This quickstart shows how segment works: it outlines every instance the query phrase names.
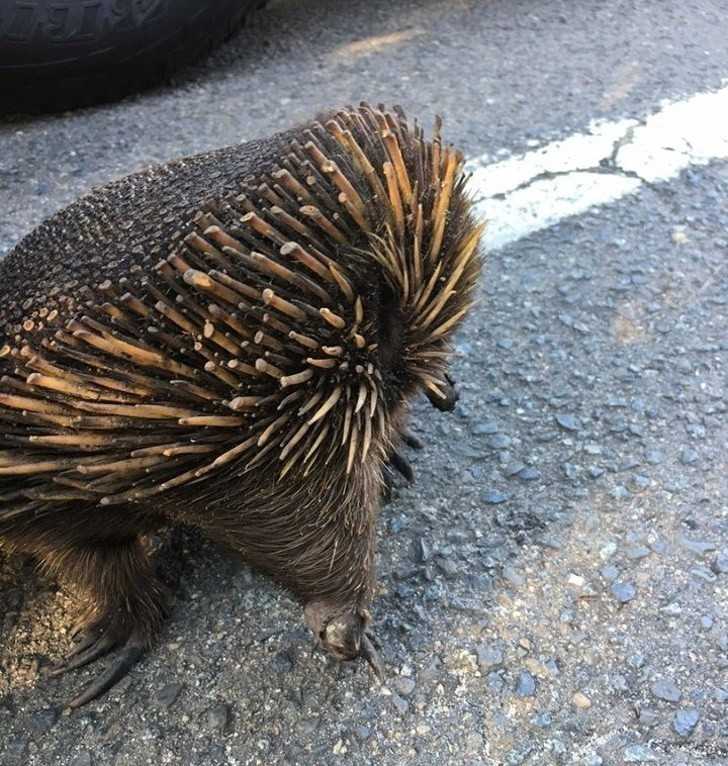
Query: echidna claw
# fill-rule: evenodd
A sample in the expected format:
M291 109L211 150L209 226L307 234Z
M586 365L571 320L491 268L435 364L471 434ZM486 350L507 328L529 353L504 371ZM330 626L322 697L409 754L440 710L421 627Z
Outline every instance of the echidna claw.
M361 643L360 654L368 663L378 680L383 684L385 681L385 671L384 664L378 652L368 634L362 634Z
M401 433L401 438L404 443L411 448L418 450L423 449L424 445L422 441L417 437L409 431L403 430Z
M396 450L393 450L389 459L389 464L399 472L408 482L413 483L415 478L413 469L410 463L401 453Z

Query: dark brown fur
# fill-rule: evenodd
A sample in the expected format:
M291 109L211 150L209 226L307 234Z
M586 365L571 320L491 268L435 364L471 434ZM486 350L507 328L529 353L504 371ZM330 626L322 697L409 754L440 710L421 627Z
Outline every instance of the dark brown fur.
M164 593L141 546L140 536L172 523L195 525L295 591L306 605L306 620L324 646L339 659L365 654L377 664L366 632L374 584L374 541L384 465L401 433L407 400L420 388L442 408L452 405L454 395L444 372L450 336L468 309L479 270L477 244L480 230L471 220L457 153L440 144L439 129L430 144L402 115L363 105L264 141L219 150L130 176L100 189L57 214L24 239L0 266L0 538L12 549L36 555L48 572L81 588L88 595L91 636L68 666L84 664L117 644L125 645L125 667L110 671L72 704L81 704L110 686L157 636L166 608Z

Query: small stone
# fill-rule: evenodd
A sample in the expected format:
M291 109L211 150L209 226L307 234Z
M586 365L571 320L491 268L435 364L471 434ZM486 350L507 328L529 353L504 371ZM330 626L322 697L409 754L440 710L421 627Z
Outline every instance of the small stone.
M210 708L206 711L206 721L209 728L224 733L228 728L230 721L230 708L228 704L224 703L220 703Z
M717 578L716 574L706 567L700 566L696 566L691 569L690 572L694 577L697 577L707 582L714 582Z
M680 462L684 465L690 465L696 463L698 459L698 454L693 448L686 447L681 450L680 457Z
M365 741L369 739L371 735L371 730L368 726L358 725L354 727L353 732L354 736L360 741Z
M52 728L58 720L60 712L58 708L45 708L31 714L29 720L29 728L33 734L38 735L44 734Z
M673 729L679 736L687 738L692 734L700 718L699 711L695 708L686 708L676 712L673 721Z
M657 711L651 708L644 707L640 707L638 711L638 719L640 724L644 726L651 727L659 723L660 717Z
M631 498L631 494L625 486L621 485L617 485L609 493L612 498L616 500L625 500Z
M593 465L588 468L588 473L591 478L595 479L600 477L605 474L605 469L599 466Z
M659 679L652 684L651 689L653 695L659 699L675 703L679 702L682 696L680 691L673 681L669 679Z
M342 739L338 739L331 751L336 755L344 755L349 751Z
M515 690L516 694L520 697L530 697L535 695L536 687L536 679L527 671L524 670L519 673Z
M619 602L625 604L632 600L636 594L636 588L634 584L630 582L614 582L611 588L612 593Z
M498 427L496 423L492 421L487 422L475 424L472 428L472 433L475 435L487 435L496 434L498 431Z
M624 761L627 763L633 763L656 762L658 757L647 746L640 744L633 744L625 747L623 754Z
M505 465L502 469L503 475L509 478L518 475L521 471L525 469L525 465L521 462L517 461L513 461Z
M614 542L609 542L602 547L599 551L600 558L603 560L606 560L616 553L617 549L617 544Z
M659 450L649 450L645 452L645 459L649 464L656 465L660 464L664 459L663 453Z
M714 618L710 615L703 615L701 618L701 627L705 630L710 630L714 623Z
M528 466L519 471L518 476L521 479L525 481L532 481L540 479L542 475L540 471L536 467Z
M503 577L514 586L519 587L523 585L525 581L524 577L516 570L510 565L503 566Z
M688 243L689 239L683 227L677 227L672 231L671 238L674 244L679 245L684 245Z
M562 467L565 476L570 480L575 480L578 478L579 470L578 466L572 463L567 462L562 465Z
M645 662L645 658L642 654L636 653L631 655L627 659L627 663L633 668L638 669L644 666Z
M415 545L415 557L418 562L423 563L429 561L432 556L432 550L425 538L419 538Z
M414 679L404 676L398 676L394 682L394 686L398 693L403 697L409 696L414 690L416 685Z
M605 579L611 582L615 580L619 575L619 571L616 566L610 564L603 567L600 571L601 576Z
M477 659L480 670L484 673L494 668L503 664L504 657L502 652L498 647L491 645L483 645L476 648Z
M451 558L443 558L441 557L437 559L437 566L443 573L447 577L451 579L456 577L458 572L457 564Z
M511 498L511 494L503 492L496 490L488 490L483 497L484 502L491 505L500 504L506 502Z
M728 573L728 550L722 549L716 556L711 565L712 571L716 574L724 574Z
M28 742L27 738L19 736L4 739L4 759L3 764L7 764L7 766L24 766L27 762L27 756Z
M489 448L499 450L508 448L512 442L511 438L504 434L495 434L487 440L486 444Z
M397 711L400 715L404 715L408 712L409 706L408 704L402 697L395 693L391 694L391 701L393 705Z
M581 692L576 692L572 697L572 702L576 708L585 710L590 708L592 704L591 700L585 695Z
M92 766L92 762L91 755L88 751L84 750L77 754L75 758L71 761L70 766Z
M164 707L168 708L175 702L183 687L183 685L179 683L171 683L164 686L157 695L157 701Z
M648 477L643 475L635 474L631 478L628 484L630 490L635 493L643 491L647 489L650 485L650 481Z
M651 550L645 545L638 544L629 547L626 551L626 555L628 559L634 560L638 560L644 558L650 554Z
M717 546L715 543L709 541L697 540L692 540L684 537L680 537L679 541L681 545L697 555L703 555L706 553L716 550Z
M581 424L576 416L569 414L562 414L560 413L555 415L555 419L559 426L563 429L571 432L580 430Z

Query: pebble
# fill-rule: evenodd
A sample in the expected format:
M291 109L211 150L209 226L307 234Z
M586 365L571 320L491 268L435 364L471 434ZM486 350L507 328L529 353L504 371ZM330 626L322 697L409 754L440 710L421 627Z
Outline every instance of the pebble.
M616 579L619 575L619 571L616 566L610 564L603 567L600 571L601 576L608 581L612 581Z
M71 761L70 766L92 766L92 761L90 752L84 750L77 754L77 756Z
M497 424L493 421L487 421L487 422L475 424L472 429L473 434L478 435L489 435L498 433L498 428Z
M640 707L638 713L638 719L640 724L650 727L656 725L659 721L659 715L657 711L651 708Z
M650 548L644 545L638 544L639 545L634 545L627 548L626 553L627 558L634 560L638 560L648 556L651 552Z
M536 467L528 466L519 471L518 476L521 479L525 481L532 481L540 479L542 475L540 471Z
M522 463L518 461L514 461L507 464L503 467L502 471L503 475L510 478L519 474L526 466Z
M682 696L680 691L674 682L669 679L661 679L654 682L651 687L652 694L659 699L675 703L679 702Z
M157 695L158 702L163 706L168 708L175 702L183 687L183 685L179 683L171 683L164 686Z
M503 503L509 500L513 496L509 493L502 492L497 490L488 490L483 497L483 500L488 504L494 505Z
M645 662L645 658L642 654L636 653L631 655L627 658L627 662L632 668L638 669L644 666Z
M620 603L627 603L635 597L636 593L636 588L634 584L630 582L614 582L611 588L611 592Z
M228 704L224 703L220 703L206 710L206 721L209 728L224 733L228 728L230 721L230 708Z
M512 442L511 438L504 434L495 434L487 440L486 444L489 448L499 450L508 448Z
M36 735L42 735L49 731L55 724L59 717L59 710L56 708L45 708L31 714L29 719L28 726L31 732Z
M523 670L519 674L516 685L515 691L518 696L523 697L530 697L535 695L536 687L536 679L527 671Z
M391 701L393 705L399 714L403 715L407 713L409 709L409 705L402 697L395 693L391 694Z
M588 470L589 476L594 479L601 477L605 473L605 469L599 466L591 465Z
M404 676L398 676L395 680L393 685L398 693L403 697L409 696L414 690L416 686L415 681L411 678Z
M503 577L509 582L513 585L519 587L523 585L525 581L524 577L516 570L510 565L503 566Z
M700 718L699 711L695 708L686 708L676 712L673 721L673 729L678 735L685 738L690 736L694 730Z
M559 414L561 413L555 415L555 419L557 423L562 429L573 432L580 430L581 424L578 418L571 414Z
M628 746L624 749L623 756L625 763L631 763L656 762L658 757L647 746L640 744L633 744Z
M572 697L572 702L576 708L585 710L590 708L592 704L591 700L585 695L581 692L576 692Z
M481 672L485 672L490 670L495 667L502 665L504 658L503 653L498 647L491 645L483 645L476 648L477 659Z
M645 460L650 464L655 465L659 465L664 459L663 453L659 450L649 450L645 452Z
M724 574L728 573L728 550L722 549L716 556L711 565L712 571L716 574Z
M693 449L688 447L684 447L681 451L679 459L683 465L690 465L696 463L698 459L698 453Z
M709 541L699 540L693 540L683 537L679 539L680 544L687 549L697 555L703 555L708 552L712 552L717 548L716 544Z

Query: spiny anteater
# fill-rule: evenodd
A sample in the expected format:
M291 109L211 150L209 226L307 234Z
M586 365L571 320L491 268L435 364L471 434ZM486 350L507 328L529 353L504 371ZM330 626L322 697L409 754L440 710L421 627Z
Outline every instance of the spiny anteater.
M407 401L420 389L445 408L453 403L445 370L451 335L469 309L480 267L478 249L481 227L472 219L459 152L442 144L439 119L431 140L399 110L361 104L268 139L226 148L134 174L97 190L49 219L22 241L0 265L0 537L10 549L34 554L48 573L66 579L89 595L84 635L59 671L80 667L121 645L118 660L69 704L77 707L105 691L127 672L158 633L166 610L164 589L156 577L139 538L167 524L190 524L241 552L246 559L295 591L305 604L305 619L320 643L338 659L363 656L381 673L381 662L367 634L374 583L374 541L384 465L400 440Z

